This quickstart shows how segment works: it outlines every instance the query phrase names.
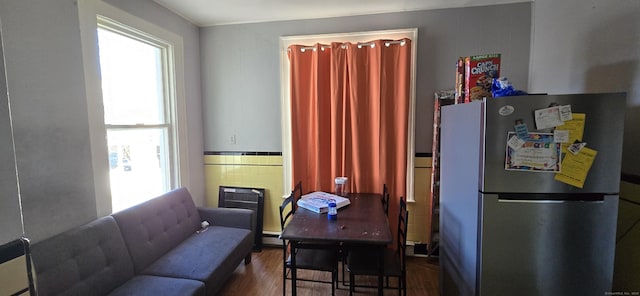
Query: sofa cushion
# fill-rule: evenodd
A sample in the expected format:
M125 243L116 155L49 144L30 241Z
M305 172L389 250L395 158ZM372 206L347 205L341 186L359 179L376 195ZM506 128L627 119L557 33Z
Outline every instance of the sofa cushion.
M202 296L206 295L204 283L198 281L186 279L172 278L142 275L133 278L109 294L109 296L156 296L160 295L165 296Z
M193 235L178 246L160 258L143 271L144 274L199 280L205 283L207 295L215 295L229 277L246 256L251 253L253 245L253 236L251 230L218 226L211 226L205 231Z
M179 188L163 195L117 213L112 214L121 229L123 237L130 253L136 273L139 273L156 260L188 238L200 228L200 217L191 196L186 188Z
M115 220L111 217L107 216L40 242L36 243L32 246L32 257L36 273L38 295L105 295L124 283L134 275L132 262Z

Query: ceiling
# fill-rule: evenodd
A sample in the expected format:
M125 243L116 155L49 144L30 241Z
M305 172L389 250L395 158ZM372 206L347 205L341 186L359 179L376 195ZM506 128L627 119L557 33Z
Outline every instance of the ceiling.
M289 20L309 19L383 13L460 7L477 6L523 2L530 2L534 0L318 0L314 1L304 0L152 0L180 15L198 26L205 26Z

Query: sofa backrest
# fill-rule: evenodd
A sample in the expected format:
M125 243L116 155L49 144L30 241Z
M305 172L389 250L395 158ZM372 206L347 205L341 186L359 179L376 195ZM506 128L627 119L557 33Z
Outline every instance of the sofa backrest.
M38 294L42 296L51 295L105 295L128 280L134 275L133 265L120 231L116 222L110 215L93 221L89 223L32 245L32 258L35 268Z
M133 262L136 273L140 273L150 264L193 234L199 229L201 223L199 214L190 194L186 188L180 188L128 209L112 214L119 226Z

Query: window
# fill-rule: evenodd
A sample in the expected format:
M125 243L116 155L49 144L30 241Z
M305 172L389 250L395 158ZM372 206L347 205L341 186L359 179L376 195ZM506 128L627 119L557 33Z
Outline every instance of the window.
M133 173L144 163L156 163L161 177L152 178L163 182L148 186L157 191L164 191L184 186L189 187L188 149L186 123L183 39L178 35L128 13L99 0L77 0L86 95L96 206L96 213L99 217L107 215L141 201L138 197L148 199L158 195L149 191L133 197L126 205L118 206L117 190L111 193L111 170L117 167L123 171L130 168ZM163 103L154 100L154 107L139 113L144 121L138 119L126 121L112 113L104 104L99 51L98 29L114 33L144 45L160 55L153 58L157 62L153 78L158 82L156 92ZM138 141L147 140L149 144L154 141L156 145L147 144L147 149L139 163L135 156L141 154L139 149L136 153L133 143L121 145L119 135ZM134 81L138 82L124 92L136 92L146 78L135 77ZM147 138L136 137L143 134ZM138 67L129 66L130 70Z
M317 43L326 44L333 42L367 42L377 39L388 39L395 40L406 38L412 40L411 58L412 62L411 69L410 96L408 120L408 125L406 181L406 197L409 202L414 200L413 188L414 180L414 160L415 150L414 146L415 104L415 75L417 36L417 29L405 29L403 30L396 30L339 34L330 34L306 36L293 36L281 38L281 82L282 104L283 140L284 188L289 188L292 184L291 124L290 85L289 60L287 54L287 50L289 46L295 44L308 45Z
M175 141L176 128L174 123L175 113L175 97L172 92L173 73L170 66L172 46L155 37L103 18L98 18L99 55L102 81L102 94L108 150L112 204L112 211L115 212L140 203L175 188L178 183L178 162L174 160L177 152Z

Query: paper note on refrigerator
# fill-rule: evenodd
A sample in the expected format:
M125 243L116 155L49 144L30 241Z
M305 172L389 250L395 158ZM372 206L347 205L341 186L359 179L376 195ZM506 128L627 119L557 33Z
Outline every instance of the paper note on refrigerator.
M505 170L511 170L535 172L544 172L555 173L561 171L560 160L561 156L560 149L560 143L555 143L553 139L553 134L549 133L529 133L529 138L525 140L519 139L515 132L508 132L505 162Z
M583 188L586 178L595 158L597 154L597 151L586 147L584 147L575 155L571 153L567 153L562 161L562 172L555 174L555 180L580 188Z
M564 122L564 125L556 127L555 130L565 130L569 132L569 136L566 142L562 144L562 152L564 153L568 152L567 147L576 141L581 142L583 138L585 121L586 119L586 114L582 113L572 113L572 119Z
M564 123L561 118L559 106L556 106L537 110L534 111L536 129L541 130L563 125Z

